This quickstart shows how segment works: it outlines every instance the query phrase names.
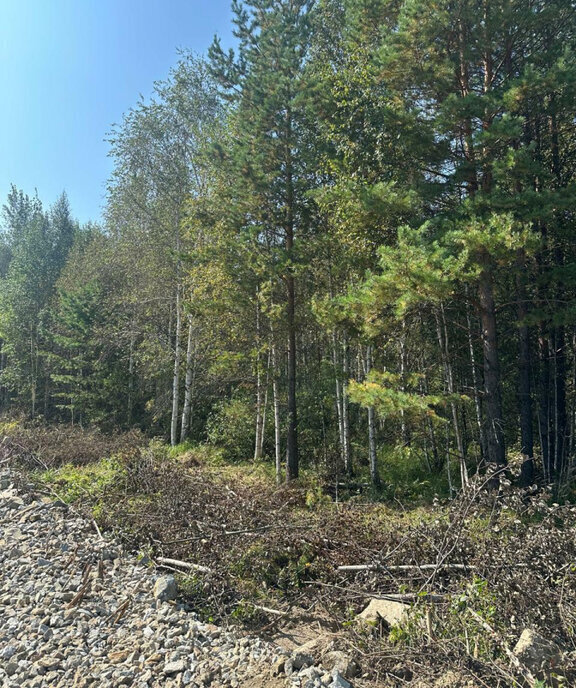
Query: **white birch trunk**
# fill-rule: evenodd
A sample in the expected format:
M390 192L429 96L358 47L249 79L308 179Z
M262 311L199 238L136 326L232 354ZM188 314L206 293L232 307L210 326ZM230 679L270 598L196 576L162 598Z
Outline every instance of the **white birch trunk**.
M342 398L343 398L338 361L338 351L336 330L333 333L333 345L332 354L335 382L336 404L337 417L339 436L340 451L342 460L344 462L345 453L344 448L345 441L344 436L343 409Z
M129 349L128 392L128 408L127 410L128 426L132 425L133 409L134 385L134 339L133 326L131 323L131 328Z
M267 362L265 383L264 386L264 396L262 412L261 413L262 417L261 430L259 438L258 451L258 459L263 456L264 443L266 426L266 422L269 393L269 384L271 361L271 351L269 348Z
M342 414L343 436L343 452L344 468L346 475L350 475L352 471L351 459L350 440L349 409L349 402L347 390L350 375L349 354L349 347L347 338L345 338L343 353L343 369L344 379L342 389Z
M476 421L478 429L478 435L480 446L480 451L482 458L485 450L485 441L482 420L480 397L478 392L479 386L477 373L471 322L469 304L467 304L466 309L468 343L470 356L473 391L475 409Z
M256 420L254 450L254 460L260 460L262 444L261 438L263 434L263 401L264 391L262 382L261 359L260 347L261 337L260 306L258 300L259 294L257 289L256 296L256 345L257 349L256 354Z
M189 434L190 429L191 409L192 405L193 371L194 346L193 331L193 320L191 316L188 316L188 331L186 357L185 378L185 386L183 407L182 416L180 441L182 442L186 440Z
M447 388L449 395L454 395L453 370L449 358L447 329L444 308L442 304L440 305L441 321L437 318L437 331L439 344L444 364ZM461 482L462 489L467 487L469 482L467 469L465 461L465 455L463 442L457 410L455 403L451 401L450 405L459 458ZM450 461L449 454L447 454L447 461Z
M171 445L175 446L178 441L179 398L180 380L180 368L181 348L180 344L181 328L181 302L180 288L178 285L176 293L176 325L175 338L174 361L174 366L172 390L172 405L171 428Z

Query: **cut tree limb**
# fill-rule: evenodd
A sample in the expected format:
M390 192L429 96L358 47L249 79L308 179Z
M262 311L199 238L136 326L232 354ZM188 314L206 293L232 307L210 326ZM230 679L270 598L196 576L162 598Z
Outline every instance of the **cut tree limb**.
M474 570L476 567L472 565L460 564L433 564L411 565L396 565L390 566L379 564L364 564L360 565L352 565L338 566L336 570L346 572L375 571L387 571L391 572L410 571L433 570L441 569L448 570L463 571Z
M369 598L387 600L409 603L422 601L436 603L443 603L449 600L448 594L432 593L394 593L368 592L347 587L316 581L306 580L302 582L307 585L312 585L336 589L360 598Z
M288 612L286 611L281 611L270 608L254 604L252 606L256 609L265 612L265 613L281 617L285 616Z
M203 573L212 573L212 569L201 565L191 563L164 557L156 557L157 564L164 565L196 571Z

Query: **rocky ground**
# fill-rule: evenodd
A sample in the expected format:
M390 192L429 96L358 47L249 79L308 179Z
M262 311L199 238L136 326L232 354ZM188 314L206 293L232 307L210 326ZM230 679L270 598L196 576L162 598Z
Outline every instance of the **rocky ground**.
M200 621L192 609L178 601L173 579L132 555L124 553L118 542L102 536L93 524L77 515L63 503L34 493L31 485L14 486L14 474L0 472L0 684L3 688L28 687L69 688L127 686L147 687L206 686L277 688L288 685L298 688L350 688L355 667L343 653L326 653L320 666L312 650L286 651L260 639L244 636Z

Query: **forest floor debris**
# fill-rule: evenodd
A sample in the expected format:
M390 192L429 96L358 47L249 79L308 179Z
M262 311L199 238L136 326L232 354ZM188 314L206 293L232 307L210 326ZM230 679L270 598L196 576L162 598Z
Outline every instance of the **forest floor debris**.
M128 686L169 688L215 686L277 688L286 684L285 674L273 676L274 666L291 664L291 686L342 686L336 666L330 673L309 661L298 661L272 643L199 620L197 614L182 600L176 601L174 580L169 584L149 566L132 555L125 554L119 541L103 538L95 533L90 521L74 515L65 504L34 493L31 485L16 489L11 486L11 473L1 474L3 489L0 493L0 603L3 623L0 627L0 685L4 688L29 687L74 688Z
M320 662L327 652L341 652L359 665L361 678L340 677L359 685L432 687L450 671L459 678L455 686L526 686L569 685L574 681L576 610L576 508L555 503L547 491L522 492L503 481L499 492L482 490L482 482L454 501L413 509L379 504L358 497L339 504L325 499L311 505L307 484L278 488L259 472L258 466L226 467L212 465L191 451L175 457L155 443L147 447L130 449L98 463L44 467L34 475L39 486L96 521L102 532L112 532L126 550L140 550L143 563L182 562L193 565L188 571L163 563L164 570L176 577L181 595L203 622L234 623L291 653L316 636L330 637L332 642L313 659ZM558 655L535 672L510 651L527 628L559 648ZM379 617L370 624L360 624L355 619L373 598L408 603L408 615L397 623ZM367 565L355 571L337 569L361 564Z

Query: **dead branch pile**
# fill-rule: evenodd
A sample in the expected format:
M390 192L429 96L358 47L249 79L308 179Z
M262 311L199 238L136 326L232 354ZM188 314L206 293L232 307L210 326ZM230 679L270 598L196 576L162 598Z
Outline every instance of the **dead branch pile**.
M171 460L148 449L125 451L123 477L98 506L100 528L114 529L132 547L146 548L151 557L189 563L185 587L193 604L216 620L227 620L240 609L254 611L241 619L269 628L296 607L331 620L335 627L347 626L349 645L378 680L402 686L411 675L428 676L432 686L436 677L455 669L479 686L526 686L526 678L507 654L525 628L533 628L565 650L558 673L573 681L576 651L576 506L555 504L547 492L530 495L505 484L496 492L480 486L452 502L416 510L365 503L323 504L313 509L306 508L306 490L238 479L233 483L217 469L206 466L190 455L186 461ZM403 628L367 630L347 622L374 596L410 602L413 610ZM88 495L83 505L88 512L93 506Z

